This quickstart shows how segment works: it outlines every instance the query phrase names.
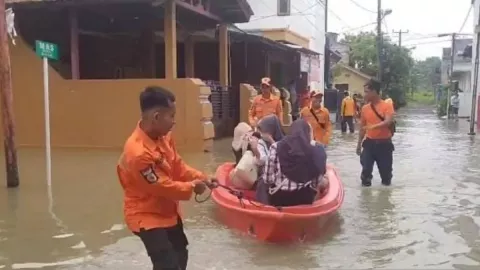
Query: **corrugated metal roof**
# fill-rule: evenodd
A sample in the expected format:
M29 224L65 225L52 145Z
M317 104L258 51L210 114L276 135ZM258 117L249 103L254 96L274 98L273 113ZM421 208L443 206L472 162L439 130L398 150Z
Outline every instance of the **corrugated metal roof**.
M220 1L216 0L212 4L218 5L219 11L222 15L223 18L227 18L232 20L226 20L229 22L236 23L249 21L250 18L253 12L250 6L246 0L224 0ZM58 3L74 3L78 5L85 3L93 4L97 3L114 2L124 3L127 1L121 0L90 0L86 1L76 0L5 0L7 5L17 5L30 4L51 3L49 4ZM129 0L133 3L138 2L154 2L154 0Z
M53 2L58 0L6 0L5 3L8 4L20 3L37 2L45 2L49 1Z

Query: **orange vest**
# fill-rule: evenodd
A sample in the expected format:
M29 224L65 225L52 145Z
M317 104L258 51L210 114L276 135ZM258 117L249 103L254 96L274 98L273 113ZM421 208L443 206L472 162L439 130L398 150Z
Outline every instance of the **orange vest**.
M256 127L256 123L264 117L273 114L277 115L281 122L283 121L283 112L281 100L277 97L271 94L269 98L265 98L261 95L256 96L253 101L251 107L249 111L249 124Z
M300 112L301 117L307 121L311 125L313 132L314 140L327 146L329 143L332 131L332 127L330 119L330 114L328 109L323 107L312 112L316 115L314 116L311 111L311 109L309 106L303 108Z

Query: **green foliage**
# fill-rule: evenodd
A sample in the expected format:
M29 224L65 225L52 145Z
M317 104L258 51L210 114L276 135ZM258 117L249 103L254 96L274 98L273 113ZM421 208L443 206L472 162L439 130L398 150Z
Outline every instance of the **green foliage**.
M389 95L393 100L396 107L400 107L405 106L408 100L412 100L411 98L407 99L407 93L413 94L418 89L423 89L433 92L433 87L440 82L440 70L441 60L437 57L432 57L422 61L416 61L412 58L410 50L392 43L388 38L384 38L383 43L383 75L382 79L383 93ZM355 35L346 35L342 41L350 46L349 65L372 77L376 75L378 71L377 44L376 34L372 32L362 32Z
M447 115L447 105L449 101L448 94L449 85L440 85L437 89L440 93L440 100L438 101L437 108L437 115L440 117Z
M349 65L357 69L366 74L371 76L375 76L378 70L377 50L376 41L376 37L374 33L370 32L362 32L356 35L345 35L343 42L350 46L349 61L350 61Z
M339 65L334 65L336 66L333 66L331 70L332 76L333 78L337 77L341 75L342 71Z
M418 89L424 89L432 92L435 86L441 83L441 59L438 57L429 57L424 60L416 61L412 73L412 77L416 80Z
M435 97L433 91L429 91L424 90L420 91L417 91L407 95L407 101L409 104L412 103L420 105L434 105L435 103Z

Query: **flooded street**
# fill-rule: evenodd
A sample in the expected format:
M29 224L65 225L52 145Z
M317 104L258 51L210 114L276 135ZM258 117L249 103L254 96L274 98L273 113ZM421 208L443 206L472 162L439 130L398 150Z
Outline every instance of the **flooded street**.
M259 269L367 269L371 268L406 269L480 269L480 136L473 140L467 136L468 122L462 120L458 122L438 120L429 110L405 110L400 112L398 132L395 136L394 175L392 187L382 187L376 171L372 188L362 188L359 181L360 165L355 153L356 135L341 135L337 130L328 151L329 161L337 167L346 189L345 201L337 218L333 220L323 238L315 242L290 246L278 246L259 242L232 231L215 220L214 205L211 201L201 204L191 202L184 204L185 222L190 242L190 254L189 269L230 269L234 270ZM122 193L114 172L119 151L83 150L54 150L53 155L53 170L52 193L48 192L45 177L43 149L19 151L21 186L17 189L0 188L0 269L61 269L84 270L109 269L151 269L150 262L140 241L124 228L122 213ZM230 149L230 140L217 141L213 153L184 154L184 159L194 166L213 173L219 164L233 159ZM1 182L5 176L1 165Z

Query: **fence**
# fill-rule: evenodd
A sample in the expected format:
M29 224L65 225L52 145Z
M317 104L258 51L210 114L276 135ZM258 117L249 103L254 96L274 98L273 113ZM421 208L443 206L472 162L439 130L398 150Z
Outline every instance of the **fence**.
M205 81L205 84L211 88L211 94L208 100L211 102L213 114L212 121L214 125L215 131L215 139L223 138L225 137L232 136L234 127L238 124L239 120L239 87L226 87L222 86L219 82L215 81Z

